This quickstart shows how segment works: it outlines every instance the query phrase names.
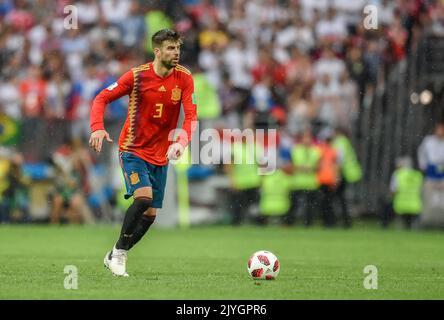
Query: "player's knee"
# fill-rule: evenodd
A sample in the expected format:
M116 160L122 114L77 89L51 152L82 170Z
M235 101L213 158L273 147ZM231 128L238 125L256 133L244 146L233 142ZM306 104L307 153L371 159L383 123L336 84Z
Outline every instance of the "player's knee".
M152 198L146 197L137 197L139 198L135 198L133 204L134 205L136 206L139 212L144 212L148 210L151 207L152 203Z
M146 217L150 217L154 220L156 218L157 214L157 209L155 208L150 208L148 209L142 214Z
M153 198L153 194L152 187L143 187L136 189L133 194L133 197L136 198L144 197L149 198Z

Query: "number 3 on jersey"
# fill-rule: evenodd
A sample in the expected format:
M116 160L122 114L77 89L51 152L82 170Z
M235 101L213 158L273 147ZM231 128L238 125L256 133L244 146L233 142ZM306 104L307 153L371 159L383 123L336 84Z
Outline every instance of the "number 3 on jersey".
M155 105L156 109L155 110L155 115L154 113L153 118L160 118L162 116L163 108L163 104L161 103L156 103Z

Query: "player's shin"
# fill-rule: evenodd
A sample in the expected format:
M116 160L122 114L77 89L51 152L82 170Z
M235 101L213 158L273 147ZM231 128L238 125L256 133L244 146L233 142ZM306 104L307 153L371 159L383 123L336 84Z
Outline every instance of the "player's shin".
M119 239L116 244L116 249L129 250L131 241L135 234L136 229L141 219L144 212L151 206L152 202L151 198L144 197L140 197L135 199L132 205L128 209L125 215Z
M152 224L154 223L156 216L149 216L143 215L139 222L133 235L133 237L131 237L130 242L129 249L131 249L134 245L140 241L140 240L146 233Z

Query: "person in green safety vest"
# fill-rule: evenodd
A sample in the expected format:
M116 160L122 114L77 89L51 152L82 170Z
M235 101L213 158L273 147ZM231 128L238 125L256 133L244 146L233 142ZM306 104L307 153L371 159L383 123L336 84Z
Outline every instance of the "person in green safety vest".
M275 217L279 217L283 218L287 215L291 205L290 196L290 176L284 171L280 169L276 169L273 173L263 176L260 191L260 203L259 201L260 217L259 222L264 225L268 223L269 219Z
M221 107L219 98L217 92L216 88L212 85L205 74L199 70L198 72L193 74L195 89L195 95L197 103L199 103L198 116L199 120L210 120L215 119L219 117L221 113Z
M415 170L412 166L412 160L408 157L398 159L397 164L397 168L392 175L390 185L390 189L393 195L393 209L396 214L402 218L404 225L406 229L411 229L413 224L414 224L421 213L422 209L422 197L423 175L419 170Z
M321 151L314 141L311 129L306 129L301 135L298 142L294 144L288 153L288 157L282 154L284 160L288 160L284 167L287 172L291 172L290 182L291 196L291 205L286 220L286 225L294 225L298 210L301 208L303 214L305 226L311 226L313 219L313 215L315 208L316 198L320 185L317 177L317 173L321 157Z
M338 185L336 189L335 196L339 201L341 208L341 213L344 227L351 227L352 221L349 211L345 194L348 185L359 182L362 178L362 170L354 149L351 142L342 129L336 128L332 143L333 148L338 151L340 170L340 177Z
M169 29L173 27L173 23L170 17L154 5L153 4L153 8L146 13L145 18L145 28L147 31L145 48L147 53L150 54L153 52L152 42L151 40L153 35L158 31L162 29Z
M193 66L194 92L194 102L200 106L197 110L197 114L199 121L199 136L210 128L212 130L221 128L220 120L221 110L222 110L221 103L216 87L209 81L208 77L198 65ZM207 140L201 139L199 147L202 150L207 149L212 142Z
M237 225L241 224L250 207L258 203L259 195L258 191L261 184L261 176L259 173L259 166L257 161L258 148L262 148L253 142L243 141L236 141L231 145L232 159L231 164L225 164L224 169L230 180L231 190L231 206L233 216L231 222L233 225Z

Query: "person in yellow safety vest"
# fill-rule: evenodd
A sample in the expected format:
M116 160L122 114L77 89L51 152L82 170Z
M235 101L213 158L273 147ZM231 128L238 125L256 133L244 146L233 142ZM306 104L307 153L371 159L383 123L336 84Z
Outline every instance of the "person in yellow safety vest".
M313 219L313 211L315 207L316 194L319 189L319 182L317 177L317 173L321 156L321 151L314 141L311 129L302 132L299 142L291 147L290 155L290 163L285 164L285 171L293 173L290 178L291 200L291 205L286 220L286 225L293 225L297 215L298 209L302 207L305 226L311 226Z
M268 223L270 217L285 217L288 213L291 204L290 197L290 176L280 169L276 169L273 173L263 176L260 191L260 201L259 205L260 213L259 223L264 225Z
M322 195L321 206L322 216L325 227L332 227L335 223L335 216L333 208L333 202L339 180L338 151L331 145L333 134L333 130L329 128L325 128L318 134L321 141L319 145L321 152L321 157L317 175Z
M249 142L244 141L240 142L235 142L231 145L232 157L231 164L224 165L224 169L230 179L231 191L231 205L230 207L233 211L232 225L237 225L241 224L250 207L258 203L259 195L258 191L261 184L261 176L259 173L259 166L256 160L257 148L261 148L260 146Z
M351 142L345 134L340 128L336 128L332 142L332 146L337 150L339 159L340 171L340 176L339 183L336 189L335 197L339 200L341 207L341 213L344 227L347 228L351 227L352 221L349 211L345 194L348 185L359 182L362 178L362 170L359 162Z
M403 222L406 229L411 229L413 224L415 223L422 210L422 196L423 176L421 172L412 168L412 161L409 157L398 159L397 168L392 176L390 184L390 189L394 196L393 199L393 209L396 214L402 217Z
M194 93L199 107L197 110L199 120L209 120L216 119L220 116L221 112L221 105L216 88L209 81L204 73L199 70L193 75L194 83Z

